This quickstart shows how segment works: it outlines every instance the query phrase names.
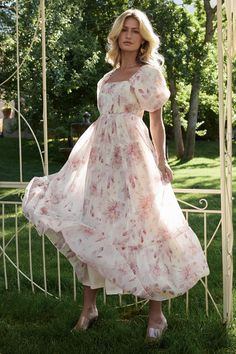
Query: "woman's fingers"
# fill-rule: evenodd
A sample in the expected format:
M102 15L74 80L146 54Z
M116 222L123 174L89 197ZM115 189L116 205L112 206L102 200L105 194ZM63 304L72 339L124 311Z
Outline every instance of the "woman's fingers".
M169 166L166 167L166 172L170 183L171 182L173 181L173 173Z
M172 182L173 180L173 173L171 169L168 164L164 164L166 165L159 166L160 172L161 172L162 180L164 180L166 182Z

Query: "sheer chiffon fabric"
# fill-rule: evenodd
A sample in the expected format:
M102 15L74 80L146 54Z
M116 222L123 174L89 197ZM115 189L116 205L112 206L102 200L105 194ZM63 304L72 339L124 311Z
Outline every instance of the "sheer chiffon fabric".
M27 186L23 200L23 210L26 216L35 226L40 235L45 234L70 262L73 266L80 281L84 284L96 288L104 287L107 294L130 293L142 298L157 300L165 300L182 294L194 286L200 278L209 274L209 270L205 256L197 237L186 221L176 199L170 183L164 183L161 179L157 157L146 126L142 119L144 111L152 112L162 107L168 99L170 94L160 68L145 64L128 80L117 82L108 82L111 72L105 75L98 83L97 97L100 116L86 131L76 143L67 161L58 173L47 176L33 178Z

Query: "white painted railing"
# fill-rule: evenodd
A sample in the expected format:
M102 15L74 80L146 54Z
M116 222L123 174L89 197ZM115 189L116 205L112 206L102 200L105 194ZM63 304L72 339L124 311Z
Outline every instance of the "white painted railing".
M11 288L16 289L20 292L26 287L30 287L33 293L37 289L45 293L45 295L53 296L60 299L63 295L62 286L64 279L62 273L66 267L66 278L70 277L71 291L74 300L76 301L78 288L77 278L74 270L61 254L54 247L46 237L42 236L40 237L32 235L33 232L37 233L35 229L26 219L22 213L21 202L0 200L1 211L0 254L0 261L3 265L0 269L0 279L3 278L3 282L0 282L0 287L7 289ZM202 242L202 246L207 258L209 248L221 227L221 210L209 210L207 200L205 199L199 199L200 208L182 200L178 200L180 204L184 205L183 211L187 220L197 215L201 215L203 221L202 226L203 233ZM218 305L208 286L208 276L200 280L204 288L205 306L205 310L207 317L209 314L209 299L222 320L223 319L219 305L222 309L222 304ZM174 189L175 193L179 193L192 194L196 193L205 194L220 194L220 190L192 190ZM219 215L219 220L215 223L212 235L209 235L208 224L208 219L212 214ZM54 262L55 269L49 271L53 271L54 285L56 283L56 288L51 289L48 278L49 262L51 268L52 258ZM184 295L186 298L186 313L189 312L189 291ZM141 300L134 296L134 302L136 305L140 302L146 303L146 300ZM22 264L21 260L22 255L27 258L27 264ZM122 306L122 295L118 295L119 306ZM24 241L24 248L23 252L19 242ZM13 269L16 273L15 282L13 280ZM172 300L169 300L168 309L171 310L171 304ZM50 257L45 256L49 248L50 250ZM105 304L106 302L106 295L104 291L103 296ZM37 255L36 260L34 260L34 255L35 251ZM223 301L223 287L222 289L222 303ZM27 243L27 252L25 247ZM42 274L39 276L39 270ZM69 295L67 291L65 295Z

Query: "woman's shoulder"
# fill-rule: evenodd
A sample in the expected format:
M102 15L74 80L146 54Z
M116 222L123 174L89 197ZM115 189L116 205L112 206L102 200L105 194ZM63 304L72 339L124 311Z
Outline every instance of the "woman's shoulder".
M146 73L147 74L153 74L161 72L163 72L163 67L161 65L157 64L152 64L146 63L148 64L143 64L142 68L142 72Z
M104 74L104 77L103 75L102 79L106 79L107 78L113 73L115 69L113 67L113 69Z
M157 65L155 65L147 63L140 66L138 70L131 76L130 80L129 80L132 86L136 86L140 84L145 85L149 85L151 81L156 80L157 80L160 75L160 72L161 68Z
M113 73L114 69L111 70L103 75L98 82L98 86L109 78L109 76Z

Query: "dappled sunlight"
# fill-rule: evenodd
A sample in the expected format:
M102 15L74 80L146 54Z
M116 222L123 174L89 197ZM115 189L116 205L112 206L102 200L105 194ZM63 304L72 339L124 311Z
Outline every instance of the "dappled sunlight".
M170 164L172 167L179 168L191 167L192 168L203 167L201 168L207 167L205 168L214 167L218 167L220 170L220 159L218 158L211 158L195 157L195 158L189 161L183 161L175 159L176 160L169 159Z
M11 196L11 201L13 197L14 198L19 198L21 194L24 191L19 189L9 189L11 188L7 189L9 188L3 189L4 188L0 189L0 200L4 200L10 196Z
M207 174L205 175L194 177L190 173L189 175L186 173L181 175L181 174L177 177L175 177L175 172L174 174L174 178L173 185L172 183L173 188L194 188L198 189L202 188L213 189L219 189L220 187L220 179L217 179L211 178L210 181Z
M0 215L0 220L5 219L9 220L11 218L15 220L15 217L18 217L23 215L22 212L23 211L18 211L17 213L13 212L15 213L7 213L5 212L4 216Z

